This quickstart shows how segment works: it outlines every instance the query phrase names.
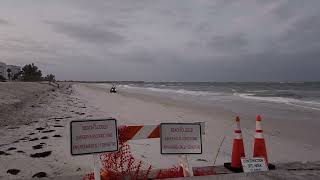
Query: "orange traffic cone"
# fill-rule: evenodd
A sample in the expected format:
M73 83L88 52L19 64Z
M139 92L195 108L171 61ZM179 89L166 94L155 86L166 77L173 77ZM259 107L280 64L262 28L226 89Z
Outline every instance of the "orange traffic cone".
M231 167L237 168L241 168L242 167L241 162L241 157L245 157L244 147L243 142L242 135L240 127L240 119L237 115L236 120L236 127L234 132L235 136L235 137L233 141L232 159L231 163Z
M254 143L253 157L263 157L265 160L268 165L268 160L266 148L265 141L263 136L263 132L261 123L262 119L260 115L259 114L256 118L256 131Z
M231 163L225 163L224 166L230 170L234 172L241 172L243 171L241 162L241 158L246 156L245 155L243 142L242 135L240 125L240 119L237 115L236 120L236 127L234 131L235 137L233 141L232 156L232 158Z

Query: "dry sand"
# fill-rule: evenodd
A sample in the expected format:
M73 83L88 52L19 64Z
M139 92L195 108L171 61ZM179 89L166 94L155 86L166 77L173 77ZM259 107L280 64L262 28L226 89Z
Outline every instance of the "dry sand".
M63 83L59 89L44 84L34 83L0 83L0 120L1 124L0 133L0 155L0 178L7 179L27 179L39 172L45 172L49 177L79 175L92 170L92 155L71 157L70 153L69 130L69 124L70 120L87 119L95 119L112 117L117 119L119 124L131 125L136 124L158 124L162 122L195 122L202 121L206 122L206 134L203 139L204 154L200 155L191 155L190 160L192 166L202 166L213 165L221 140L225 137L221 150L216 161L216 165L221 165L230 160L233 124L233 119L236 114L223 108L214 109L193 104L188 104L170 99L159 98L127 91L121 91L117 94L108 94L108 87L94 84L73 84ZM270 129L265 129L269 156L271 162L314 161L320 160L319 142L316 138L310 141L315 143L302 144L298 141L282 137L281 134L285 129L274 131ZM160 155L159 139L132 141L130 143L134 156L138 159L150 164L155 168L170 167L177 164L178 156L166 156ZM243 127L245 142L246 154L250 158L254 131L254 119L253 125ZM16 175L7 174L8 169L17 169L21 171ZM35 158L30 156L35 156L47 151L47 157ZM277 123L269 124L265 127L277 127ZM308 129L302 129L300 133L308 134ZM58 134L62 137L52 137ZM40 139L46 136L49 139Z
M97 107L107 115L118 119L120 124L158 124L162 122L195 122L202 121L206 122L206 134L203 139L204 151L204 155L195 155L191 157L193 165L201 165L212 164L222 139L226 137L221 148L216 164L220 165L230 160L231 145L233 137L234 119L237 114L231 111L217 107L213 108L190 103L186 103L167 98L150 96L142 93L136 93L126 90L122 90L117 94L109 94L107 89L104 85L75 85L75 88L81 97ZM273 162L312 161L320 160L320 145L317 136L312 136L318 132L315 127L320 127L320 122L317 122L318 119L301 124L292 123L285 121L288 124L284 127L277 125L284 123L265 119L267 120L263 121L265 136L268 148L269 160ZM255 116L250 119L241 119L245 122L242 128L245 142L245 149L248 157L252 156L252 148L255 130ZM141 153L145 156L151 151L156 152L150 156L155 157L159 152L159 146L157 141L152 149L146 149ZM292 129L299 129L300 138L290 138L281 135L285 134L289 135L292 134ZM198 161L196 159L205 159L209 162ZM166 156L160 156L160 159L166 159ZM156 161L159 166L163 164Z
M0 121L2 125L0 129L0 178L7 179L28 179L40 172L45 172L47 176L51 177L67 175L82 175L86 172L91 170L91 157L86 156L74 158L70 155L69 128L69 121L76 119L83 119L88 117L90 112L95 112L95 109L87 110L84 102L72 95L72 88L67 84L63 84L60 89L55 88L46 84L32 83L0 83L1 111ZM21 171L15 175L10 175L7 171L11 169L15 169Z
M44 116L40 113L36 113L38 114L32 113L41 105L47 104L52 98L47 98L48 94L53 87L43 84L37 83L28 83L8 82L6 83L0 83L0 110L1 126L6 126L10 125L11 126L18 125L31 122L31 117L38 116Z

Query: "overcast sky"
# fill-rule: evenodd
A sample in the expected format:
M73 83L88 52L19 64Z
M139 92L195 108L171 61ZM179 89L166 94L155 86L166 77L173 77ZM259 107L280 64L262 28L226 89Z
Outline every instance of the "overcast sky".
M37 65L46 73L54 73L59 80L135 80L158 81L287 81L320 80L320 0L314 0L22 0L1 0L0 11L0 60L9 64L22 65L33 62Z

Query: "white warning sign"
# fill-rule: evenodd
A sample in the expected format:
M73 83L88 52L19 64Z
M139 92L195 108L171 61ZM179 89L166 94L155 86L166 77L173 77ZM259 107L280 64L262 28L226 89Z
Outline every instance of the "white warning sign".
M255 157L257 158L242 158L241 160L243 168L243 171L246 172L254 172L263 171L267 171L269 170L266 163L265 159L260 157Z
M160 136L161 150L161 154L202 154L202 146L201 129L201 125L198 123L162 123L160 126Z
M77 121L73 121L70 123L71 139L71 154L74 155L90 154L94 153L111 152L118 150L118 144L117 125L115 119L103 119L101 120L93 120Z

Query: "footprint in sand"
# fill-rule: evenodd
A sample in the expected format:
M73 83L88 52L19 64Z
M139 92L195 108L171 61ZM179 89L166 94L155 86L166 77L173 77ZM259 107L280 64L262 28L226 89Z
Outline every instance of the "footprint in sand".
M7 151L16 150L18 148L12 147L11 147L7 149Z
M40 178L47 177L47 174L44 172L40 172L35 174L31 177L34 178Z
M21 171L17 169L11 169L7 170L8 175L9 174L16 175Z
M54 130L45 130L47 131L42 131L42 133L48 133L56 131Z
M31 154L30 157L35 158L43 158L48 156L51 155L52 151L45 151L46 152Z
M52 137L63 137L60 135L55 135Z
M48 137L46 136L42 137L39 139L48 139Z
M199 159L201 158L197 159L196 161L207 162L209 162L205 159Z
M35 129L37 130L44 130L46 128L40 127L38 128Z
M25 137L18 140L20 140L25 141L31 138L27 137Z
M26 153L24 151L18 150L17 153Z
M81 115L85 115L85 113L81 112L75 112L75 114Z
M43 148L43 144L39 144L39 145L32 146L32 147L34 150L38 149L42 149Z
M33 138L33 139L28 140L30 141L36 141L40 139L37 138Z
M48 120L59 120L71 118L71 116L67 116L65 117L59 117L51 118Z
M12 155L3 151L0 151L0 155L6 155L4 156Z
M54 127L63 127L65 126L59 125L54 125Z

